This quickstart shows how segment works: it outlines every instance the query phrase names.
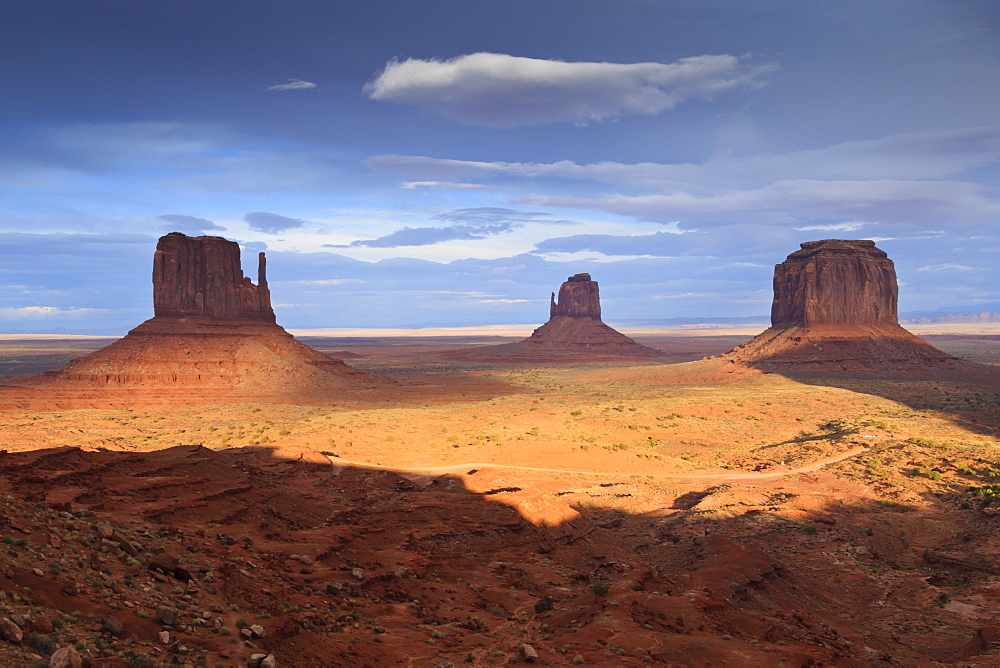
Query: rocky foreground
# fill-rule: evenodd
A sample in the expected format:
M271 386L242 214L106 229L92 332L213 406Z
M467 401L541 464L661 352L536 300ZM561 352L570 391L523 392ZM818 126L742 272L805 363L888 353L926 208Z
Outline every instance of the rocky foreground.
M416 475L343 466L318 453L291 460L263 447L217 451L186 445L144 454L62 448L0 455L0 484L10 491L0 502L0 664L14 666L335 666L564 665L783 666L1000 665L1000 627L981 612L1000 587L999 521L987 492L937 494L927 503L885 503L868 486L823 472L696 485L681 495L639 475L554 479L543 495L549 504L564 503L573 518L550 526L531 524L509 505L528 492L500 470L474 470L452 475ZM888 444L879 453L881 467L902 464L918 445ZM640 498L649 511L626 514L604 505L620 497ZM871 454L837 464L841 472L871 470ZM989 474L990 461L966 467L974 478Z

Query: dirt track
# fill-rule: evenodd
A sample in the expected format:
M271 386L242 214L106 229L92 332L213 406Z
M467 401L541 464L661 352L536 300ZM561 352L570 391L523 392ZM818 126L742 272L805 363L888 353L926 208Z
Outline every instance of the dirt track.
M519 470L536 472L599 476L633 477L640 474L630 473L603 472L496 464L484 462L473 462L431 467L386 466L360 461L327 456L332 464L362 468L427 474L454 474L473 469ZM729 472L719 473L641 473L646 478L694 480L712 480L727 481L764 480L817 471L826 466L844 461L866 452L868 448L861 447L825 458L813 463L787 470L767 473L748 472L738 473Z

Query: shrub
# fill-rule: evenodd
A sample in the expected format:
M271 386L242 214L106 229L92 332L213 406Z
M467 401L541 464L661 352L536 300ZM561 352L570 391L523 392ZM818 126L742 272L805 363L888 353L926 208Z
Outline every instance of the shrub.
M28 635L24 643L36 650L39 654L48 655L53 653L55 649L55 641L48 636L33 632Z

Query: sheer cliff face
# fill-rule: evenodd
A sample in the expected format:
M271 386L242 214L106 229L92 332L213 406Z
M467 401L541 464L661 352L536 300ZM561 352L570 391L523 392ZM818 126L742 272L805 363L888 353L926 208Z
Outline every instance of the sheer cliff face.
M259 253L258 286L242 274L239 244L219 237L208 236L190 237L176 232L160 237L154 257L153 278L154 312L156 316L202 317L220 320L259 320L274 322L275 318L270 302L270 295L267 285L264 253Z
M591 280L590 274L582 273L570 277L561 285L557 302L554 292L551 298L550 311L550 319L557 316L583 317L600 320L601 316L598 283Z
M897 324L897 285L893 262L869 240L823 240L805 243L775 268L771 328L724 355L732 362L748 363L758 368L783 371L838 372L842 371L879 372L951 368L957 360L931 346Z
M896 326L898 290L893 262L869 240L824 240L804 243L782 263L775 267L771 321L773 327L798 325L807 328L825 325Z

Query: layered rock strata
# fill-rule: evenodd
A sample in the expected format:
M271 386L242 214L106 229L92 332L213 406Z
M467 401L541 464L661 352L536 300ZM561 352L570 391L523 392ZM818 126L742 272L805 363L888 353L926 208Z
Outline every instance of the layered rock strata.
M772 369L805 368L849 370L933 367L950 366L956 359L933 347L899 326L897 318L898 287L893 262L870 240L845 240L831 239L802 243L801 248L775 267L770 329L727 354L730 359Z
M191 403L210 399L233 400L295 400L327 395L372 382L372 376L298 342L275 322L266 280L264 253L259 256L259 277L256 285L241 272L238 244L218 237L191 237L173 232L160 239L154 256L153 277L154 317L137 326L123 338L102 349L75 360L60 369L21 381L0 393L0 405L43 405L57 407L124 405L134 403Z

